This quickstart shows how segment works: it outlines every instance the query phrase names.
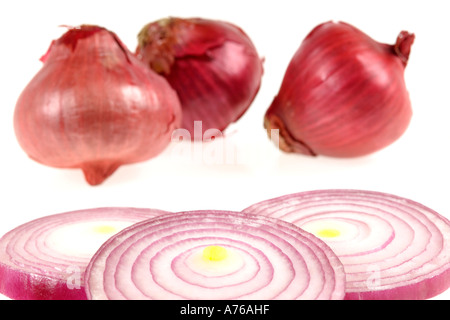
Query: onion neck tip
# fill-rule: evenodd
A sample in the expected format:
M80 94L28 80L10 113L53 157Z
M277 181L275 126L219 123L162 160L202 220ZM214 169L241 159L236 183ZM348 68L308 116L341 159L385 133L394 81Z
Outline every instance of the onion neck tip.
M397 38L396 44L394 46L394 50L396 54L401 60L405 66L407 65L412 45L413 44L415 39L415 35L406 31L402 31Z

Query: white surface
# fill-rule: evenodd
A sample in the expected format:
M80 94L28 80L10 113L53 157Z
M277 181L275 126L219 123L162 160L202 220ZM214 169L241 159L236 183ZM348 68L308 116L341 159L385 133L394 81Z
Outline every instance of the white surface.
M450 24L443 1L351 1L170 1L2 1L0 5L0 85L1 89L0 130L2 153L0 166L3 210L0 219L0 235L20 224L44 215L78 209L105 206L127 206L156 208L175 211L201 209L240 210L257 201L288 193L324 188L347 188L383 191L413 199L428 206L450 219L450 199L448 195L450 176L450 127L447 122L450 118L449 82L447 76L450 72L448 31ZM97 24L116 32L130 49L135 50L137 33L145 23L167 16L200 17L226 20L241 26L253 40L261 55L265 57L265 72L260 92L250 109L240 121L234 125L223 149L225 155L235 152L241 161L228 163L218 162L206 148L181 157L176 146L169 147L161 156L147 162L122 167L102 185L95 187L87 185L80 170L64 170L47 167L30 160L20 148L15 138L12 121L15 103L20 93L41 65L39 59L51 42L65 31L59 25ZM405 75L414 110L413 120L406 134L394 144L371 156L355 159L312 158L279 153L267 138L262 126L263 115L278 90L287 64L307 33L318 24L330 20L339 20L351 23L381 42L393 43L401 29L417 34ZM435 298L450 299L450 290Z

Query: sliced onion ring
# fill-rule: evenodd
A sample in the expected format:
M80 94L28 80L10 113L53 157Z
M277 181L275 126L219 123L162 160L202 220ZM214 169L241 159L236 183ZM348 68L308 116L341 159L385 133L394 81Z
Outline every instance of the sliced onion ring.
M191 211L165 215L138 223L118 233L107 241L94 256L86 271L86 289L88 298L96 300L159 300L188 299L193 300L204 299L213 300L252 299L342 299L345 291L345 276L342 265L339 260L324 242L294 225L278 219L226 211Z
M366 300L385 299L427 299L437 295L450 287L450 221L429 208L414 201L389 194L369 191L351 190L318 190L287 195L260 202L247 208L242 212L279 218L292 223L310 232L325 241L333 250L343 263L347 279L345 299L351 300L362 299Z
M89 261L102 244L111 236L121 230L137 222L157 216L166 212L161 210L133 208L119 208L107 207L75 211L47 216L26 223L6 233L0 240L0 293L12 299L31 300L86 300L84 285L84 273Z

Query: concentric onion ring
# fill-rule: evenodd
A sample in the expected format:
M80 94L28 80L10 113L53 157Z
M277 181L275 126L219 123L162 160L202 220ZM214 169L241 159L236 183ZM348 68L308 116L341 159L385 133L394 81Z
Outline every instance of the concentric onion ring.
M102 244L115 233L137 222L157 216L166 212L161 210L130 208L115 208L109 207L75 211L47 216L26 223L8 232L0 240L0 293L13 299L78 300L86 299L84 287L84 273L89 261Z
M287 222L272 218L225 211L193 211L165 215L138 223L118 233L107 241L94 256L86 271L86 290L89 299L126 299L133 300L206 299L211 300L252 299L343 299L345 287L345 276L342 265L339 260L325 243L316 237Z
M279 218L292 223L317 236L327 243L339 257L344 266L347 280L345 299L428 299L450 288L450 222L444 217L432 210L416 202L393 195L377 192L353 190L319 190L288 195L260 202L247 208L242 212Z

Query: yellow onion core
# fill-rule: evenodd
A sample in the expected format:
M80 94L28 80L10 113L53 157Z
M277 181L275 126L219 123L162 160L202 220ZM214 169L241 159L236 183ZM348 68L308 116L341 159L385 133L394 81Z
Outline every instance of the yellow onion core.
M208 261L222 261L227 258L228 254L226 249L224 247L218 246L207 246L203 251L203 258Z
M101 225L99 226L95 226L93 229L93 230L95 233L106 234L111 234L116 232L118 230L114 227L109 225Z
M336 229L321 229L323 230L319 230L317 233L318 236L324 238L334 238L339 236L340 235L340 231Z

